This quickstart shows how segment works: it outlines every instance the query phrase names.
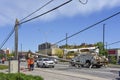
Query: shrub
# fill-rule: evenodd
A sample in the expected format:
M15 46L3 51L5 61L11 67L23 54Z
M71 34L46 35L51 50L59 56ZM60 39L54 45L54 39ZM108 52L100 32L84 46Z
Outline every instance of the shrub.
M26 75L21 73L15 73L17 74L13 73L6 74L4 73L0 73L0 80L43 80L43 78L39 76Z
M117 62L117 58L116 60L115 56L111 56L111 62L112 64L116 64Z

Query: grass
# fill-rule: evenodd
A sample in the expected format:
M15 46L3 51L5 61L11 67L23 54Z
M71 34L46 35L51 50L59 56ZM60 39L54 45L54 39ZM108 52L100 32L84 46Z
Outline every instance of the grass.
M6 65L0 65L0 70L6 69L10 68Z
M6 74L4 73L0 73L0 80L43 80L43 78L39 76L26 75L22 73L12 73Z

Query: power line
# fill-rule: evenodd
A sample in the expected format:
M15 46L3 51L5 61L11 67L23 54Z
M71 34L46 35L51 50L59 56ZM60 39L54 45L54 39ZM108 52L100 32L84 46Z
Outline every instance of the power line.
M45 4L30 14L24 18L20 20L20 22L24 20L29 17L43 8L55 0L51 0Z
M29 17L36 12L40 10L49 4L53 1L55 0L52 0L48 2L41 7L39 8L35 11L24 18L19 21L23 21L24 22L19 23L19 25L20 25L27 22L37 18L46 14L55 10L59 8L72 1L73 0L70 0L52 9L44 13L32 18L25 21L22 20L24 20ZM3 42L0 48L1 49L8 40L12 35L14 32L14 28L9 34L8 36ZM85 3L79 0L80 3L82 4L86 4L88 0L86 0L86 2Z
M14 33L15 27L14 27L5 39L2 43L0 47L0 50L2 48L12 35ZM15 24L15 26L18 25L20 24Z
M29 17L35 13L43 8L55 0L51 0L45 4L30 14L24 18L19 21L22 21ZM12 35L13 34L15 29L13 28L6 38L5 38L0 47L0 50L2 48Z
M67 37L67 40L68 39L80 33L93 27L109 19L120 14L120 11L116 13L102 20L97 22L97 23L94 24L89 26L82 30L73 34L72 35ZM57 44L65 40L66 40L66 38L63 39L55 43L56 44Z
M107 46L114 45L112 44L120 43L120 41L118 41L105 45Z
M73 0L70 0L66 2L52 9L41 14L32 18L27 20L20 23L21 24L28 22L37 18L49 13L50 12L51 12L65 5L66 4L67 4Z
M11 31L2 43L0 47L0 51L2 48L12 35L14 32L14 27Z

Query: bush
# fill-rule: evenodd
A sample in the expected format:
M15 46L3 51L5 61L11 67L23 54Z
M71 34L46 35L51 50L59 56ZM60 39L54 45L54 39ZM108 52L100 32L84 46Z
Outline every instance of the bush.
M116 64L117 62L117 58L116 60L115 56L111 56L111 62L112 64Z
M5 74L4 73L0 73L0 80L43 80L43 78L39 76L26 75L21 73L15 73L17 74L13 73Z

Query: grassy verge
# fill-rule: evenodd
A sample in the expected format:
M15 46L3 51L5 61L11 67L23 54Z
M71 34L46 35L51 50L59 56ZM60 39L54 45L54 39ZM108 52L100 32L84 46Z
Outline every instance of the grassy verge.
M6 65L0 65L0 70L7 69L8 69L8 66Z
M16 73L12 74L14 73L4 74L6 73L0 73L0 80L43 80L43 78L39 76L26 75L21 73L17 74L19 73L14 74Z

